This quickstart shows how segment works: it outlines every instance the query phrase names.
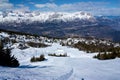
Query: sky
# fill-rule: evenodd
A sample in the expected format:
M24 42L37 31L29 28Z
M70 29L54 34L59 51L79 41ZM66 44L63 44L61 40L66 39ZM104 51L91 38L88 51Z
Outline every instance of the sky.
M74 12L83 11L88 12L94 15L110 15L119 16L120 14L120 0L0 0L0 10L10 10L25 11L38 11L45 12L49 11L56 12Z

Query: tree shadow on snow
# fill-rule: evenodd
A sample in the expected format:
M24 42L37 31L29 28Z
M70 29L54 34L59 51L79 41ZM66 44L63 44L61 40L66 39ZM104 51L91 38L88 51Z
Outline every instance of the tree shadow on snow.
M37 66L27 65L23 65L18 68L24 68L22 69L27 68L47 68L52 66Z

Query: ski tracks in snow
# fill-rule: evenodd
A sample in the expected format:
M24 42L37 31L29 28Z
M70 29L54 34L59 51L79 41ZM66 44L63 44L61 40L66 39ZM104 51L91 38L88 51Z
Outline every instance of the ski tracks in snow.
M73 74L73 68L71 69L70 72L67 73L66 74L60 76L59 78L56 79L55 80L68 80L71 76ZM54 79L53 80L54 80Z

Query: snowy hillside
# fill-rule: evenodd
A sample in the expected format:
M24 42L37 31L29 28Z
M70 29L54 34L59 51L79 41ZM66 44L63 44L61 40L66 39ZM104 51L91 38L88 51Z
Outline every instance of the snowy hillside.
M34 12L36 11L32 12L17 12L19 11L15 12L11 11L12 12L0 12L0 22L18 22L16 23L22 22L26 22L24 21L30 22L37 21L41 22L52 21L56 20L61 21L66 21L64 22L69 21L78 20L76 19L81 20L83 19L84 20L89 20L93 19L94 21L94 18L90 13L82 12L66 13L68 12Z
M0 35L0 39L7 38L5 39L10 38L8 45L5 45L13 48L12 49L12 54L19 60L20 64L21 65L17 68L13 68L5 67L0 66L0 80L101 80L102 77L102 80L119 80L120 78L120 63L120 58L118 58L110 60L106 60L104 61L95 59L92 57L98 53L87 54L86 52L82 51L79 50L75 48L71 48L67 46L61 46L60 43L61 41L65 42L69 42L70 45L72 42L76 43L79 41L89 43L89 39L87 42L87 40L83 38L79 39L74 39L70 38L66 40L58 39L49 39L46 37L36 37L28 35L23 35L13 34L11 35L7 33L3 32L1 32ZM46 59L45 61L39 62L30 62L31 57L36 56L41 56L39 55L44 54ZM30 42L28 41L39 43L41 42L50 46L44 47L32 47L28 45L26 45L27 42ZM55 54L63 53L67 53L68 57L59 57L49 56L47 55L52 53L57 53ZM27 46L27 48L23 49L19 49L19 46L18 46L21 42ZM107 43L107 41L102 41L99 43ZM11 40L17 40L12 44ZM95 43L96 40L95 39L91 41L94 43ZM109 46L109 43L108 44Z
M80 79L84 78L84 80L101 80L102 77L102 80L119 80L120 76L119 68L120 64L119 65L120 59L111 60L105 61L100 61L92 58L92 56L95 54L87 54L84 52L77 49L65 47L60 46L58 43L53 43L51 47L43 48L29 48L25 50L14 49L12 50L12 54L13 54L17 57L21 64L21 66L17 68L10 68L0 67L0 72L2 72L0 75L0 79L17 80L82 80ZM66 58L62 57L53 57L47 56L47 54L52 53L59 49L61 49L68 53L68 55L71 56ZM30 63L29 59L34 55L38 56L43 53L44 53L46 57L48 60L42 62Z

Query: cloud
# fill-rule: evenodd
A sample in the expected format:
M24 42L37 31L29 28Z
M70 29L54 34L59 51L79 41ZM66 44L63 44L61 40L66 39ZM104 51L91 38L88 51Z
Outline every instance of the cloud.
M113 8L109 7L110 3L106 2L76 2L78 3L64 4L58 5L54 3L39 4L37 4L33 5L37 8L39 8L39 10L44 11L58 11L71 12L80 11L84 11L92 13L94 15L119 15L120 13L120 8Z
M10 2L7 0L0 0L0 3L6 2Z
M0 0L0 10L9 9L13 8L14 5L11 3L9 3L9 0Z
M44 4L35 4L35 7L40 8L46 8L44 7L49 8L56 8L58 6L54 3L48 3Z
M99 9L97 8L105 7L106 3L107 4L109 3L99 2L77 2L79 3L67 4L60 5L60 8L63 10L71 10L69 9L74 10L86 10L84 11L88 10Z
M17 4L17 8L14 8L14 11L19 11L23 12L26 11L30 11L29 7L22 4Z
M1 4L0 5L0 9L9 9L13 7L13 4L7 3L3 3Z
M30 4L34 5L35 3L30 1L29 4Z
M50 3L41 4L37 4L34 2L31 1L33 0L26 0L29 2L25 4L29 4L30 5L26 6L22 4L13 4L8 1L10 0L0 0L0 10L11 10L26 11L30 11L30 7L32 6L33 8L36 7L36 10L43 11L48 11L63 12L72 12L83 11L91 13L94 15L120 15L120 7L114 5L114 6L113 8L112 3L106 2L80 2L72 3L66 4L68 3L64 4L59 4L59 5L54 3L55 0L48 0L49 2Z
M26 6L22 4L16 4L16 5L9 2L9 0L0 0L0 10L7 10L20 11L30 11L29 6ZM31 0L29 0L29 1L30 1Z
M19 4L16 6L21 7L26 7L22 4Z

